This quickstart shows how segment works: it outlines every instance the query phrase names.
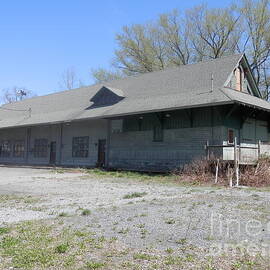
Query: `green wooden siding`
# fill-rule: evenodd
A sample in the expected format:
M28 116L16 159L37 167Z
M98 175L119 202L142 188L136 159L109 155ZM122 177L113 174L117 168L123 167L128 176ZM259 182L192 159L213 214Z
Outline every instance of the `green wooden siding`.
M216 108L199 108L195 109L180 110L166 113L159 114L151 113L149 114L126 117L123 120L123 132L142 131L151 130L162 122L163 129L178 129L196 127L205 127L218 126L222 125L222 113Z

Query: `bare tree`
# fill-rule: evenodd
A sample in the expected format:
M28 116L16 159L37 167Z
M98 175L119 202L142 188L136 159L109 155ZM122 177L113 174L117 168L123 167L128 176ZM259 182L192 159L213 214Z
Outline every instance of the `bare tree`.
M62 73L60 83L59 81L59 86L61 89L70 90L83 86L83 84L81 80L79 79L78 78L74 67L69 67Z
M246 52L249 58L251 64L251 68L256 78L258 84L267 99L269 99L270 84L269 86L270 71L269 66L270 68L270 0L262 0L258 1L250 0L242 0L242 6L240 12L242 13L244 25L246 30L246 32L244 44L240 44L242 50Z
M176 66L183 65L200 61L206 58L217 58L225 55L229 55L239 52L245 52L251 64L252 71L262 92L264 93L266 98L269 99L270 85L270 10L269 6L270 0L244 0L236 5L231 5L225 8L210 9L205 5L201 5L180 14L177 10L161 15L154 21L150 23L127 26L123 27L122 31L116 37L116 41L118 45L112 65L114 72L101 69L92 72L93 77L98 81L106 81L118 77L160 70L170 66Z
M24 87L20 87L14 86L15 87L4 89L2 90L1 101L6 104L7 103L11 103L19 101L36 96L36 94L32 91Z
M192 45L196 52L199 60L206 58L217 58L227 54L232 54L236 52L238 43L241 38L241 32L240 15L237 11L237 7L233 5L227 8L209 9L204 5L202 5L188 11L188 23L191 33L191 39Z
M159 16L159 24L161 28L161 35L163 39L165 46L168 61L174 65L186 65L192 61L192 52L190 36L190 30L187 24L187 19L185 16L183 17L180 16L179 11L174 10L170 13L163 14Z

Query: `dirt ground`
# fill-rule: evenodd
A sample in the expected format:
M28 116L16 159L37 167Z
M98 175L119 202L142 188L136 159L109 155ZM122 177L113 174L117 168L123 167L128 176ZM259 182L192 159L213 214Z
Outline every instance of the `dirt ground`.
M115 256L111 263L102 255L96 255L95 259L106 262L81 269L96 269L100 268L111 269L270 269L269 260L264 263L256 266L258 256L270 259L270 191L247 188L233 189L220 187L184 186L169 180L163 182L121 177L102 176L81 170L76 170L17 168L0 167L0 227L11 226L29 220L54 224L58 222L60 227L94 234L98 237L117 240L117 247L134 252L150 252L174 254L177 258L176 251L185 247L194 250L199 249L200 257L206 258L206 254L226 257L226 252L231 251L237 246L246 248L245 254L249 259L239 264L239 259L233 267L229 262L217 264L217 268L197 267L195 263L189 268L180 264L176 261L166 264L159 265L156 261L152 262L148 257L134 258L130 265L119 259L121 266L115 266ZM34 269L44 269L34 265ZM66 269L64 267L51 269ZM9 260L8 265L13 265ZM254 265L250 263L253 259Z

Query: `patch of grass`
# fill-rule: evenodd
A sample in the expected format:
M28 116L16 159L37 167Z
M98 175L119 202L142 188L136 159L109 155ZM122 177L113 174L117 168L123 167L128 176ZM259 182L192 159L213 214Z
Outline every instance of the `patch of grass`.
M82 254L88 250L91 250L103 248L102 243L105 244L106 240L103 236L96 238L92 238L90 233L79 233L68 228L65 229L59 226L54 221L53 225L47 225L47 221L28 221L12 226L9 231L3 230L6 232L3 236L0 242L0 247L1 269L79 269L75 267L75 263L80 263L83 265L87 264L86 257L82 258Z
M122 228L117 232L120 234L127 234L129 232L129 228Z
M183 245L187 243L187 239L185 238L184 238L177 240L176 243L179 244Z
M174 251L172 248L168 248L165 250L168 254L172 254Z
M167 256L165 259L164 264L167 265L180 265L181 261L182 260L178 257L172 256Z
M151 255L146 253L137 253L133 255L133 258L136 260L145 260L150 261L157 258L156 257L156 256Z
M21 201L25 199L25 197L14 195L0 195L0 203L2 203L10 201Z
M42 212L44 209L45 208L39 207L31 207L30 210L35 211Z
M31 204L39 202L41 200L39 198L35 198L31 196L29 196L24 199L24 203L29 204Z
M68 213L64 212L60 212L62 213L59 213L59 217L68 217Z
M125 199L130 199L142 197L148 194L145 192L133 192L135 193L128 194L123 197Z
M0 235L4 234L9 233L11 229L7 227L0 227Z
M107 264L100 262L90 261L86 263L87 270L88 269L92 269L90 270L95 269L99 269L105 266Z
M91 210L87 209L84 209L81 214L84 216L87 216L91 214Z
M56 252L61 254L62 253L66 253L68 251L69 245L68 243L63 243L65 244L61 244L57 246L56 247Z

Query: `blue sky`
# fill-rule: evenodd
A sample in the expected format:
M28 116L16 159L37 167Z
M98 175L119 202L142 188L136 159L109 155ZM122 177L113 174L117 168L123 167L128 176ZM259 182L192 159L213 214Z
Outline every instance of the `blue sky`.
M177 8L183 11L196 5L204 3L200 0L112 0L106 0L100 1L92 0L48 0L44 1L30 0L11 0L1 1L0 14L0 89L16 86L26 87L41 95L60 90L59 83L62 72L69 67L74 67L79 78L86 84L91 84L90 69L100 67L109 67L116 44L114 38L116 33L120 31L123 25L129 25L133 23L142 23L156 18L158 14ZM227 6L232 0L210 0L205 2L211 7Z

